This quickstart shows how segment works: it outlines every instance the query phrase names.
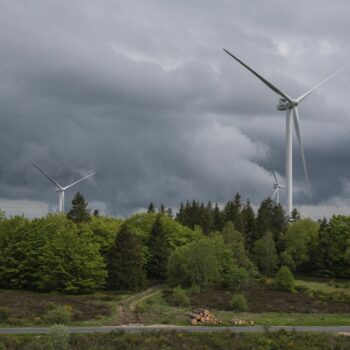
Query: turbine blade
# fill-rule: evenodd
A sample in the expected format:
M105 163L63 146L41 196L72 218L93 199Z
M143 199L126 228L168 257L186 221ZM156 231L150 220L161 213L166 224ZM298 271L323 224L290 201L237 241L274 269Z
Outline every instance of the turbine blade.
M271 197L272 201L274 198L277 194L279 190L279 188L277 188L273 193Z
M334 73L318 84L310 90L296 99L296 100L299 104L301 102L311 94L321 87L324 84L331 79L337 75L345 69L348 68L349 65L346 65L339 70Z
M63 189L61 185L60 185L53 179L40 168L39 166L32 162L31 164L40 172L46 177L53 183L58 187L61 189Z
M97 173L93 172L88 175L73 183L65 187L63 187L63 190L65 190L77 184L91 176L96 174Z
M272 90L287 100L292 103L293 102L291 97L290 97L272 84L247 65L242 61L235 56L227 50L225 49L223 49L225 52L237 61L247 69L259 79L267 86Z
M309 191L309 182L307 170L305 157L303 143L302 143L299 120L299 116L297 107L294 107L293 110L293 116L295 129L298 141L300 148L301 155L303 166L305 176L307 187L308 193Z
M268 151L267 153L266 151L267 155L270 165L271 169L273 173L273 175L276 181L277 185L279 185L279 180L278 182L277 176L274 169L272 162L271 157Z

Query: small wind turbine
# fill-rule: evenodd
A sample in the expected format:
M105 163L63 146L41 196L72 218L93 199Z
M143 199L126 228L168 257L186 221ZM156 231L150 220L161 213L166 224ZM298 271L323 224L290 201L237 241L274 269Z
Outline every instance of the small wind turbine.
M312 93L322 86L325 83L343 70L348 67L348 65L339 70L296 99L290 97L275 86L231 53L225 49L223 49L224 51L242 65L253 74L267 86L276 93L282 97L279 101L277 108L280 111L286 111L286 188L287 192L286 209L287 215L290 215L293 207L292 194L292 151L292 136L293 120L298 141L300 148L301 155L308 191L309 189L309 183L305 158L299 123L299 115L297 106Z
M281 188L285 188L285 186L280 185L279 181L278 180L277 175L274 169L271 158L269 153L267 151L267 156L269 161L272 172L276 182L273 186L274 191L271 197L272 201L276 196L276 203L279 204L279 192Z
M56 186L56 192L58 192L58 211L60 212L64 212L64 200L65 190L79 183L84 180L93 175L95 175L95 171L77 181L69 185L64 187L60 185L53 179L48 175L38 166L34 163L32 163L33 166L46 177Z

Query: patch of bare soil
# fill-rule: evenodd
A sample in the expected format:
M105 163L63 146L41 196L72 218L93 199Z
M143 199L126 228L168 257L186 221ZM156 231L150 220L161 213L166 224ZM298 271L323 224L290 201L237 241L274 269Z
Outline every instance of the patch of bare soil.
M233 293L241 293L245 295L247 299L249 308L249 312L254 312L258 313L267 312L294 313L350 313L350 303L327 301L323 301L300 292L293 293L289 292L276 290L272 287L255 284L239 291L235 291L221 288L211 288L203 291L191 297L191 306L198 307L221 310L230 310L230 301Z

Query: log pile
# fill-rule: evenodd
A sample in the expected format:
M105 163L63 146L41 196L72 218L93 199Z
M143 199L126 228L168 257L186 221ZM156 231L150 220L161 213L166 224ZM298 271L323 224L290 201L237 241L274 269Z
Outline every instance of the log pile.
M230 323L231 322L234 325L239 326L243 326L254 325L254 321L252 320L247 320L235 319L231 319Z
M189 314L190 320L191 325L204 325L202 324L210 325L214 325L221 324L221 321L215 318L215 316L207 310L205 309L200 308L195 310L194 311L194 312Z

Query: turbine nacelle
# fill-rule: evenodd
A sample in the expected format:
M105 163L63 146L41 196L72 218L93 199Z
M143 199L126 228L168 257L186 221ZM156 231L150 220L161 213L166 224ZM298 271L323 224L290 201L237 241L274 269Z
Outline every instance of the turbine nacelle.
M296 101L290 101L284 98L280 98L282 99L279 99L279 102L277 106L277 110L281 111L285 111L293 108L298 105L298 102Z

